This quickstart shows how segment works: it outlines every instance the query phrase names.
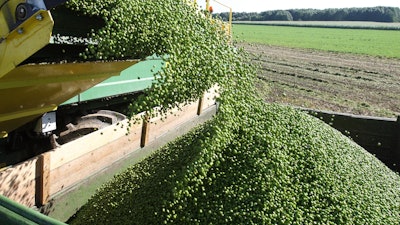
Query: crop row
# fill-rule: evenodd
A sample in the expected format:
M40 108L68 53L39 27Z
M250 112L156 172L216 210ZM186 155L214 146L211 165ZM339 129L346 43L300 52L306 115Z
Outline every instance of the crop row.
M316 50L295 48L275 47L264 48L267 46L257 45L249 46L246 49L257 54L261 57L277 58L283 62L296 62L293 64L302 65L296 61L302 61L302 62L313 66L326 65L330 67L335 67L342 70L355 71L364 71L368 73L390 76L400 76L400 61L385 58L366 56L368 55L345 54L341 54L333 52L325 52Z
M391 117L397 115L400 111L400 96L395 93L400 93L400 61L393 59L387 59L356 55L325 52L310 50L306 50L258 45L244 45L245 48L253 53L253 61L260 65L258 76L270 84L271 90L282 94L267 93L264 98L274 102L278 102L300 106L328 110L340 110L344 112L359 114ZM288 95L293 96L293 98L287 98ZM301 98L305 102L299 102ZM319 99L317 102L315 98Z
M272 62L260 61L263 65L263 71L267 71L272 72L271 75L274 76L284 77L282 75L292 77L296 80L298 79L303 80L306 84L309 80L315 85L319 86L324 85L335 85L334 89L337 89L341 87L351 85L351 88L356 89L361 89L366 87L370 90L374 90L379 91L383 86L387 89L393 89L397 88L398 83L391 80L387 77L383 78L370 73L358 72L351 71L351 72L336 70L333 68L320 65L320 68L312 68L307 66L305 67L300 67L296 65L283 65L278 62Z

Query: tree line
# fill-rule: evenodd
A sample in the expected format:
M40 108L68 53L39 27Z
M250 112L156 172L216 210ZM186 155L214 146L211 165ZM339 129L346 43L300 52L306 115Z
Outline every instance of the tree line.
M279 10L266 11L258 13L252 12L237 12L233 13L233 20L236 21L362 21L385 22L400 22L400 8L396 7L369 7L367 8L351 8L329 9L320 10L316 9L301 9ZM215 16L219 16L224 20L228 20L228 12L223 13L216 13Z

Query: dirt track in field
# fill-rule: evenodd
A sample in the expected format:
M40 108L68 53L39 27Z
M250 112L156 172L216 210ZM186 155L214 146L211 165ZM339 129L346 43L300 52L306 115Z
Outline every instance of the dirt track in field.
M400 115L400 59L390 59L351 54L327 52L314 50L297 49L256 44L239 44L253 55L253 62L260 65L258 73L259 82L255 84L267 102L274 102L322 110L336 111L361 115L392 117Z

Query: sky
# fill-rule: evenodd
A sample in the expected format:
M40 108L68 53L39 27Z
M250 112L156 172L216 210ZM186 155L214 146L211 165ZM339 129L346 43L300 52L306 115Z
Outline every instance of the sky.
M233 12L259 12L271 10L292 9L298 9L311 8L315 9L338 8L365 7L385 6L400 7L400 0L217 0L221 3L232 8ZM216 13L229 11L229 8L221 6L213 0L211 0L211 5ZM205 8L205 0L197 0L197 3L203 8Z

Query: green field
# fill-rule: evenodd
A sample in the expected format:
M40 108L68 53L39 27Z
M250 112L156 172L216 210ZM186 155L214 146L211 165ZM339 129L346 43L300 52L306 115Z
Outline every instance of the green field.
M400 58L400 31L392 30L349 29L333 28L296 27L281 26L233 24L233 29L234 39L238 41L243 41L253 43L257 43L280 46L301 48L316 49L328 51L353 53L395 58Z

